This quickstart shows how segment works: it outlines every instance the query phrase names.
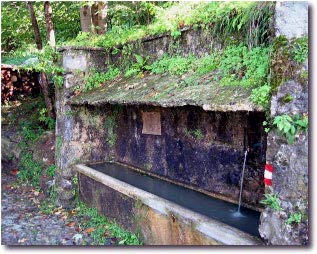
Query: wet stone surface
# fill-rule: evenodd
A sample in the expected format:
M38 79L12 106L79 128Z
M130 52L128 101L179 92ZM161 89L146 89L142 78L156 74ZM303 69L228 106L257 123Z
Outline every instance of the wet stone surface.
M46 214L41 207L45 198L43 194L37 191L30 186L25 186L16 184L16 177L9 174L2 173L1 177L2 181L2 199L1 210L2 214L1 227L1 244L4 245L93 245L93 240L88 233L81 230L79 226L82 218L73 216L63 209L59 208L51 208L51 213ZM106 239L104 245L115 244L111 239Z

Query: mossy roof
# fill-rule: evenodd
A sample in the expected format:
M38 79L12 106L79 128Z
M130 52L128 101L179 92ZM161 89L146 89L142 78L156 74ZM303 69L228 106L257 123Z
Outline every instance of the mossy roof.
M190 75L180 77L168 75L157 75L151 74L144 77L124 78L120 77L113 81L107 83L93 90L84 92L70 99L69 103L73 105L94 105L96 106L104 104L137 105L147 105L167 107L173 107L189 105L202 107L204 110L215 111L262 111L262 108L253 104L250 100L251 89L244 87L226 85L221 87L218 83L211 81L211 74L200 77L194 85L186 85L184 84Z

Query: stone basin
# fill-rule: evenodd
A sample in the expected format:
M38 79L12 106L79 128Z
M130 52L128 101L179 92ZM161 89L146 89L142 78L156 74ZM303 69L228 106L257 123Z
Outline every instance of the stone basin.
M222 200L218 200L199 192L134 171L128 167L114 163L101 163L103 164L76 165L75 169L78 173L80 197L87 204L98 209L103 214L109 218L113 219L126 229L137 233L144 244L149 245L263 245L258 233L259 213L250 209L242 208L241 212L246 217L240 218L233 217L237 205Z

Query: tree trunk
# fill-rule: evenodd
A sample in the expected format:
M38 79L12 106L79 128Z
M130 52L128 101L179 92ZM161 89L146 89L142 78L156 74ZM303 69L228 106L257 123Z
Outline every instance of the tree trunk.
M81 28L82 32L91 32L92 19L91 12L91 7L87 5L80 8L80 16Z
M46 74L43 72L41 72L40 75L40 83L42 90L45 101L45 102L47 109L49 118L50 117L54 119L55 119L55 116L53 106L51 100L49 96L49 88Z
M28 1L27 4L28 9L30 13L30 15L32 26L34 30L34 34L37 47L37 49L41 50L42 48L42 41L39 29L37 20L35 14L32 2Z
M98 27L98 4L93 4L91 7L91 16L93 28L91 29L93 33L97 33Z
M107 20L108 2L106 1L98 1L98 25L99 29L97 31L98 34L104 34L107 30Z
M52 9L51 5L49 1L45 1L44 4L44 8L45 20L47 32L47 38L50 45L55 51L56 49L56 45L54 28L53 23L53 16ZM51 99L49 95L49 87L48 83L47 76L44 72L40 72L40 83L45 101L48 113L48 117L55 118L55 115L53 105Z
M51 5L49 1L45 1L44 4L44 9L46 25L47 33L47 38L49 43L54 49L56 48L55 35L53 23L53 18L52 9Z

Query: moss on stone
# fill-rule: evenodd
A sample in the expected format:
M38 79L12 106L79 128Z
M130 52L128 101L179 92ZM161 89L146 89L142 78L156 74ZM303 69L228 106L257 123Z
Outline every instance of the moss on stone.
M274 39L272 47L273 49L273 54L271 62L271 66L272 74L271 80L272 92L275 94L282 83L290 79L295 78L301 83L304 84L308 81L308 71L301 71L302 64L308 57L308 37L306 36L289 40L284 36L279 36Z
M286 95L279 99L279 101L283 104L285 104L290 102L294 99L293 98L291 94L286 94Z
M226 111L231 110L262 110L260 106L255 106L251 103L249 98L252 90L251 88L234 86L219 86L219 84L211 81L212 74L210 73L198 78L198 85L191 86L185 85L181 82L191 77L191 74L185 75L181 78L171 75L149 75L143 78L122 78L118 81L112 81L107 83L93 91L89 91L71 99L70 103L74 105L100 105L110 103L110 104L133 105L142 105L140 104L168 107L191 105L203 107L206 110Z

